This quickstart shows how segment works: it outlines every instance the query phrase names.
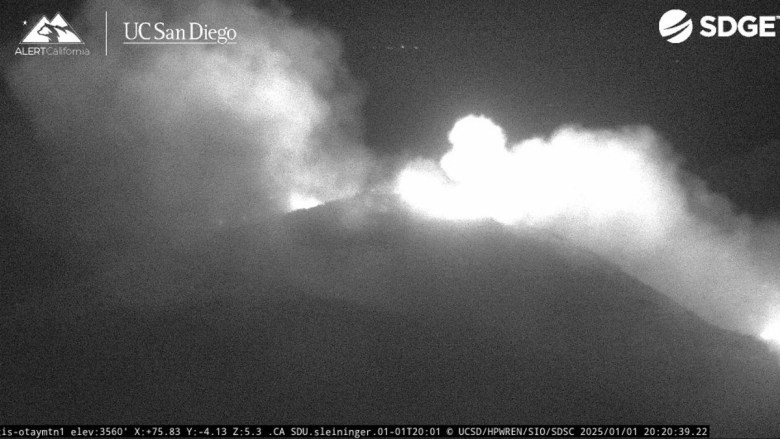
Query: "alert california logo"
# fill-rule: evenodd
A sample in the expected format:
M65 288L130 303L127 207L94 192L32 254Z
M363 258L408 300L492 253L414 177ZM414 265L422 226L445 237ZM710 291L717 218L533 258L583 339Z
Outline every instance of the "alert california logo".
M15 55L28 56L81 56L90 54L89 48L84 47L84 43L70 23L58 12L50 21L45 14L26 33L15 51ZM27 26L27 22L22 23Z

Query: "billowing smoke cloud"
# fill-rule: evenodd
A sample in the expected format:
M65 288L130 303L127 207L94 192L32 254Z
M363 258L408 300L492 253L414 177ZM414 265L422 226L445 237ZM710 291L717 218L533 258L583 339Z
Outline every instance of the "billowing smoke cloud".
M532 138L507 148L503 130L484 117L469 116L456 123L449 136L452 147L438 163L422 160L411 163L397 176L396 191L412 207L428 215L458 220L491 218L509 225L544 227L604 256L644 282L667 294L685 306L717 325L768 339L778 338L780 317L780 226L771 223L759 224L747 217L734 215L728 200L708 191L703 183L694 177L682 175L675 158L651 128L635 127L618 130L592 130L565 126L547 138Z
M91 56L19 57L5 72L5 80L34 123L37 151L32 153L41 169L31 173L28 218L65 225L67 234L102 243L167 240L222 223L232 223L346 196L360 190L370 160L357 143L359 94L342 63L339 41L328 31L296 24L282 7L264 11L249 5L189 2L171 4L112 3L110 30L123 29L122 22L165 22L167 27L187 27L191 21L236 29L238 44L207 46L123 46L112 32L109 57L102 56L93 42L102 41L105 3L87 3L79 17L69 17L83 39L93 44ZM566 126L547 138L528 139L508 148L503 131L485 118L469 117L458 122L450 134L451 149L438 163L422 160L410 164L399 174L396 190L413 208L437 217L453 219L493 218L508 225L545 227L608 258L632 274L720 326L780 340L780 226L735 215L727 200L709 192L697 178L682 176L675 158L651 129L639 127L598 131Z
M33 121L42 169L35 177L47 179L35 217L61 217L74 234L99 239L119 236L148 237L151 230L166 236L180 236L215 224L236 222L348 195L360 188L369 158L358 145L360 126L356 118L361 94L343 66L339 40L327 31L294 23L289 12L280 6L260 10L248 4L208 2L146 3L141 2L87 3L79 16L68 17L92 51L90 56L18 57L5 73L6 81ZM120 44L124 22L164 22L166 28L188 28L193 21L216 29L226 27L236 30L236 44L207 46L201 45L137 46ZM109 9L109 56L102 54L104 10Z

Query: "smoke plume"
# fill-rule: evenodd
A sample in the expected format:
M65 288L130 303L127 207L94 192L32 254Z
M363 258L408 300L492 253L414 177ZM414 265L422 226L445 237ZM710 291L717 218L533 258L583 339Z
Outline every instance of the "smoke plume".
M323 29L297 24L282 6L262 10L247 4L204 2L111 4L109 29L124 29L123 22L164 22L167 27L187 27L191 21L236 29L237 44L205 46L138 46L121 44L121 35L109 35L109 57L99 53L106 4L91 1L70 21L93 50L91 56L19 57L5 70L5 78L16 99L23 105L35 129L35 151L28 152L42 169L27 175L27 218L53 227L55 235L75 236L81 240L126 246L128 242L152 243L191 236L194 232L220 224L230 224L351 195L361 189L371 160L359 144L359 93L345 68L338 38ZM709 191L701 180L681 172L676 158L658 135L645 126L603 131L564 126L549 137L528 139L508 147L504 131L486 118L470 116L458 122L450 134L451 149L438 163L424 160L413 161L400 172L395 189L411 207L432 216L457 220L491 218L509 225L544 227L596 252L719 326L770 339L780 338L780 226L735 214L728 200Z
M397 177L396 191L412 207L427 215L455 220L491 218L509 225L544 227L604 256L644 282L668 295L706 319L724 328L773 339L780 319L780 226L774 223L759 223L748 217L735 214L728 200L709 191L702 181L681 171L677 159L656 133L646 127L629 127L617 130L591 130L578 127L563 127L548 137L528 139L509 147L502 129L485 117L467 116L456 123L449 136L452 147L438 162L419 160L408 165Z
M57 222L70 233L88 240L134 239L151 240L180 237L215 224L235 223L295 207L303 199L308 205L351 194L361 187L369 157L358 144L360 91L343 66L339 40L330 32L294 22L289 11L279 5L260 10L248 4L208 2L113 2L109 8L102 2L89 2L70 20L92 52L89 56L19 57L6 70L4 78L34 124L39 165L51 171L36 174L45 182L29 182L41 188L34 217L43 222ZM188 28L193 21L214 28L235 28L237 44L148 46L121 44L125 22L165 23L166 28ZM102 54L104 11L110 10L108 57Z

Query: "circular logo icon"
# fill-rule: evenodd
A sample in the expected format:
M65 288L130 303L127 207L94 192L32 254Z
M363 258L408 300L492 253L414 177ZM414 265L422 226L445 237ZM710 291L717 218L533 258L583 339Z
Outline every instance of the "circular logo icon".
M692 33L693 27L692 21L689 17L686 21L687 13L678 9L672 9L663 14L659 21L659 31L662 37L666 38L667 41L675 44L680 43L688 39Z

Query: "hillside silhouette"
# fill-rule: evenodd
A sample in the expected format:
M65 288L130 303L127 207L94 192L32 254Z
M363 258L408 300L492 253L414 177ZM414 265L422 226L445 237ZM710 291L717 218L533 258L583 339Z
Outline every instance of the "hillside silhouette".
M778 430L780 367L776 356L757 340L717 329L595 256L539 229L511 230L492 222L450 223L421 219L403 211L392 198L357 198L292 213L276 221L221 229L198 243L184 247L147 249L119 258L72 288L43 295L8 294L2 312L4 394L0 407L7 423L463 423L712 424L712 436L776 437Z

